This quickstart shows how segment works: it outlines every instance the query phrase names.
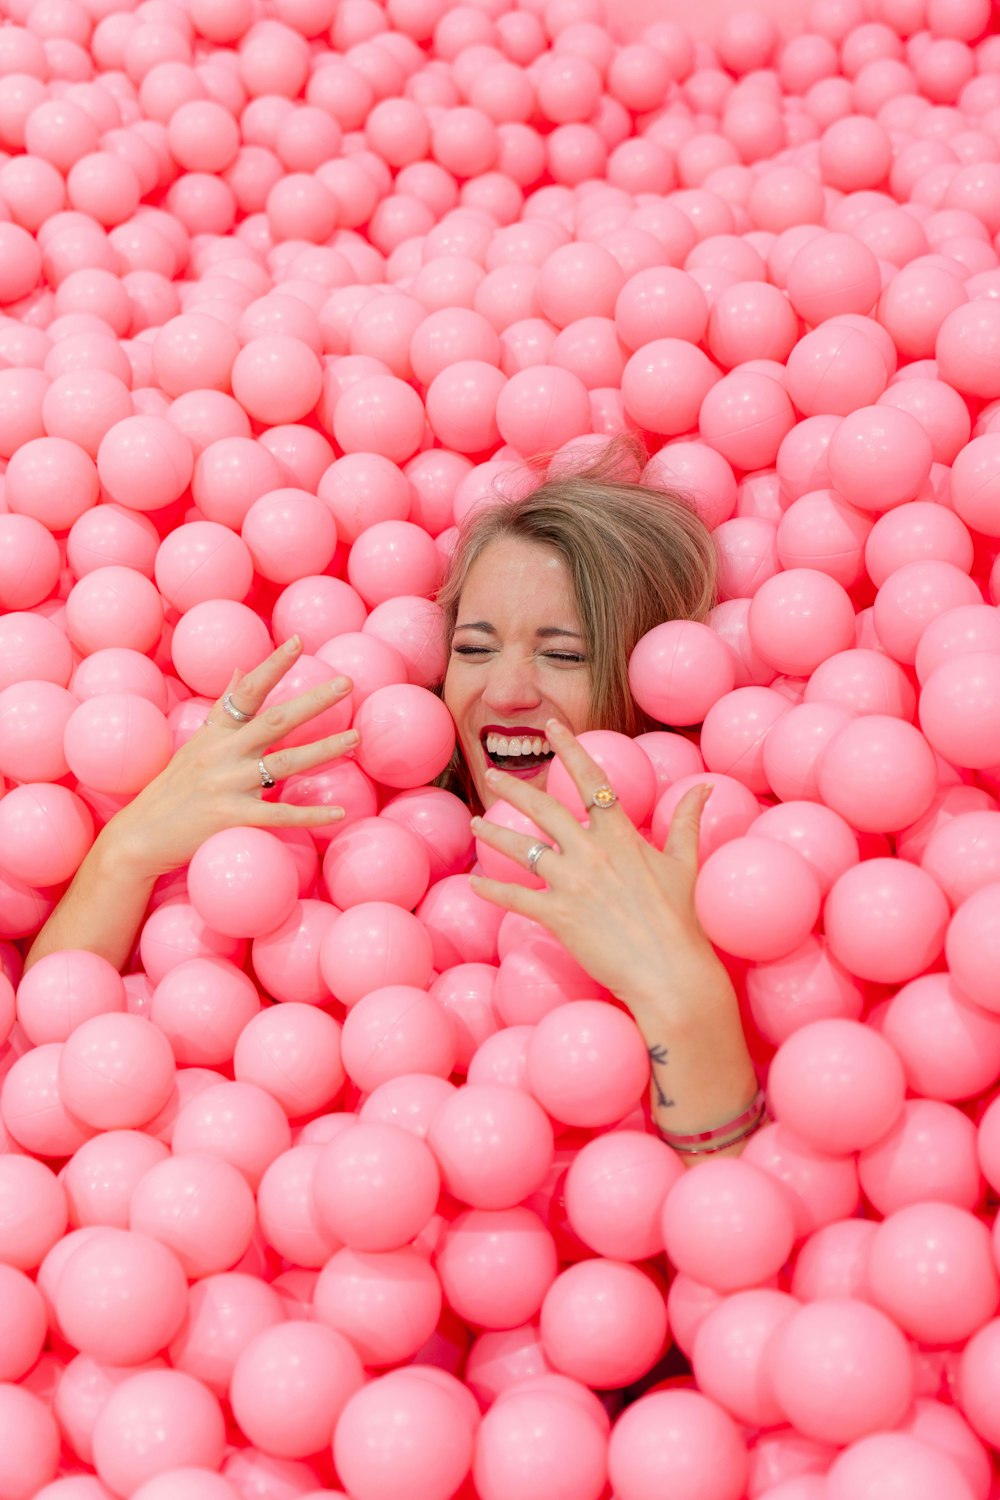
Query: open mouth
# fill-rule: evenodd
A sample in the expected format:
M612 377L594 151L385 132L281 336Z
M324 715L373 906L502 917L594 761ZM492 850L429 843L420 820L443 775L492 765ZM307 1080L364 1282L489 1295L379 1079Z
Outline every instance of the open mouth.
M516 727L503 732L499 726L488 726L480 732L480 739L488 765L513 774L532 774L547 766L555 755L543 733L531 727Z

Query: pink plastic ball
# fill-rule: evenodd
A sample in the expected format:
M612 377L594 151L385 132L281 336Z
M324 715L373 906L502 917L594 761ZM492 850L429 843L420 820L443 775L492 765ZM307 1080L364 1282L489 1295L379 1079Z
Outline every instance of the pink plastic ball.
M845 589L827 574L808 568L792 568L764 581L753 595L748 617L748 627L754 649L777 669L794 676L806 676L829 656L853 644L855 630L854 609Z
M326 1262L315 1285L313 1304L317 1320L347 1336L366 1366L382 1367L410 1359L433 1334L441 1313L442 1301L440 1282L424 1255L414 1248L407 1247L389 1252L364 1252L340 1248Z
M356 1250L375 1251L398 1249L415 1238L424 1229L437 1203L440 1185L439 1171L430 1150L417 1136L394 1125L359 1122L341 1133L325 1147L316 1167L313 1191L320 1222L329 1237Z
M768 687L748 686L735 689L717 702L709 711L702 727L700 747L707 768L735 778L757 795L767 794L768 785L763 768L763 751L768 731L791 707L789 698Z
M317 1321L289 1320L261 1330L240 1352L235 1362L229 1394L235 1418L244 1434L264 1451L283 1458L306 1458L321 1451L331 1440L348 1400L364 1385L364 1369L355 1350L343 1335Z
M103 1131L79 1148L66 1166L63 1177L72 1223L75 1227L102 1225L124 1229L129 1228L129 1208L133 1190L144 1174L153 1166L168 1158L168 1147L142 1130Z
M172 1149L175 1155L190 1153L220 1157L238 1168L246 1177L252 1188L256 1189L265 1170L291 1144L291 1133L287 1118L278 1102L264 1090L250 1083L225 1081L206 1085L182 1100L173 1126Z
M340 1027L335 1019L312 1005L289 1000L278 1006L270 1007L250 1019L241 1032L235 1046L233 1061L236 1080L259 1086L277 1100L290 1118L306 1116L318 1109L329 1109L343 1085L345 1076L340 1057Z
M420 444L424 429L424 408L417 393L403 381L392 375L370 375L360 379L342 392L337 401L333 417L333 434L344 454L373 453L398 464L413 456Z
M995 461L1000 442L1000 433L986 432L969 441L954 458L949 485L952 506L956 513L969 527L983 535L992 537L1000 534L1000 523L997 516L998 493L995 468Z
M32 1500L56 1475L60 1451L60 1433L56 1421L48 1407L40 1398L21 1386L5 1382L0 1387L0 1423L6 1436L3 1455L0 1459L0 1481L12 1500Z
M130 509L144 512L158 510L178 499L190 483L193 471L194 459L190 443L178 429L163 417L141 414L124 418L108 430L102 439L97 454L97 470L101 484L111 499Z
M614 1425L608 1455L610 1479L619 1500L652 1500L666 1492L677 1496L677 1500L738 1500L745 1492L749 1464L746 1446L737 1424L720 1406L694 1390L670 1389L650 1392L629 1406Z
M297 488L282 488L264 494L254 501L243 519L241 536L257 573L270 581L286 585L326 568L333 558L336 545L336 527L328 508L319 498Z
M235 1167L214 1157L176 1156L152 1166L137 1183L132 1195L129 1213L129 1228L163 1242L174 1252L188 1277L192 1279L230 1269L247 1251L256 1221L253 1197L244 1177Z
M950 1344L964 1341L995 1314L1000 1297L1000 1284L994 1262L989 1229L971 1212L949 1203L923 1202L899 1208L879 1224L872 1238L868 1261L868 1283L872 1301L911 1337L924 1344Z
M699 1389L740 1422L757 1427L771 1427L781 1424L783 1415L770 1389L766 1371L766 1352L769 1339L794 1311L798 1305L794 1297L780 1291L762 1288L735 1293L707 1312L695 1331L692 1355L692 1364Z
M93 458L76 443L61 437L45 436L24 443L9 460L5 476L5 496L8 509L16 514L32 517L53 533L66 530L97 502L101 482Z
M644 1260L658 1253L661 1245L660 1215L666 1195L684 1171L680 1161L665 1144L654 1137L631 1130L617 1130L594 1138L577 1153L567 1175L565 1190L567 1218L576 1234L596 1253L616 1260L631 1261Z
M454 725L441 700L424 688L411 684L400 684L376 690L362 704L355 717L355 725L362 739L357 752L358 763L369 776L385 785L403 788L420 786L431 780L446 767L454 748Z
M824 1493L832 1500L844 1500L856 1496L875 1496L898 1484L904 1484L912 1500L930 1500L933 1496L946 1493L958 1500L972 1500L975 1491L963 1472L955 1454L902 1432L882 1432L863 1438L837 1456L825 1477Z
M996 954L1000 919L1000 885L988 884L969 895L954 913L946 934L945 947L949 970L959 988L972 1001L987 1010L995 1010L996 994L993 978L992 961Z
M546 1295L541 1310L542 1349L555 1368L586 1385L602 1389L629 1384L647 1372L662 1353L667 1338L667 1315L662 1293L652 1278L639 1267L593 1257L568 1268L558 1275Z
M776 959L793 950L808 936L818 916L820 903L819 886L804 859L795 850L771 840L751 836L734 839L715 851L702 866L696 889L696 909L710 939L735 956L760 960Z
M460 1385L448 1376L439 1382L405 1370L374 1380L351 1396L336 1427L333 1450L337 1471L357 1500L377 1500L404 1485L416 1500L443 1500L461 1487L471 1467L473 1454L473 1425L466 1412Z
M447 1078L453 1070L456 1054L456 1041L452 1024L444 1010L423 991L404 985L392 985L369 992L356 1003L345 1020L342 1037L342 1060L349 1077L366 1093L391 1079L410 1072L421 1072Z
M823 1442L841 1444L854 1442L868 1433L895 1426L907 1412L913 1397L913 1366L905 1336L883 1312L860 1301L834 1298L807 1303L778 1328L768 1351L769 1374L775 1397L786 1417L801 1434Z
M577 1126L608 1125L626 1116L637 1103L648 1083L648 1059L642 1039L628 1015L603 1001L581 1000L557 1007L537 1023L527 1050L527 1077L531 1093L554 1120Z
M977 1435L991 1445L996 1441L998 1430L996 1414L988 1398L1000 1354L1000 1319L994 1318L974 1332L962 1352L958 1367L958 1391L963 1413Z
M256 937L272 931L287 919L298 897L298 881L294 858L285 844L263 829L246 828L225 830L213 835L200 846L189 864L188 888L192 904L207 926L232 937Z
M440 1106L431 1125L427 1141L437 1159L445 1186L454 1196L476 1208L505 1208L515 1206L539 1187L552 1162L553 1140L551 1123L535 1100L518 1090L491 1085L466 1085Z
M892 715L911 722L915 714L916 696L905 670L883 651L859 646L828 658L815 670L806 686L804 697L806 705L833 707L857 715Z
M718 1158L702 1163L701 1171L684 1174L669 1191L662 1212L662 1229L667 1256L677 1270L720 1291L732 1291L756 1285L775 1274L787 1257L796 1234L790 1199L784 1188L767 1173L748 1162ZM744 1251L737 1263L730 1256L731 1235L738 1234Z
M68 1213L66 1194L55 1174L45 1165L31 1156L7 1153L0 1157L0 1253L3 1263L21 1270L34 1270L63 1235L67 1227Z
M754 823L754 834L775 838L793 848L805 858L817 880L823 897L842 872L859 861L858 839L843 818L830 808L808 801L787 800L780 805L768 808L756 817Z
M214 522L204 521L182 525L163 540L156 554L155 573L156 585L165 599L175 608L182 612L196 604L220 597L241 601L246 597L253 579L253 560L245 544L226 527Z
M997 377L995 364L1000 332L1000 317L992 299L976 298L957 307L946 315L938 330L934 351L940 377L965 396L993 400L1000 394L1000 381Z
M165 1246L147 1236L116 1228L102 1228L89 1231L89 1236L65 1261L55 1289L55 1307L61 1332L77 1349L111 1365L138 1364L155 1356L177 1334L187 1310L187 1282L177 1257Z
M947 973L931 973L913 980L895 992L884 1013L881 1029L902 1060L910 1089L921 1097L951 1101L971 1098L988 1085L1000 1063L1000 1025L996 1016L974 1004L958 988Z
M886 362L874 340L851 326L831 321L805 334L791 351L787 363L787 390L796 408L806 416L832 414L844 417L856 410L860 404L875 402L885 389L888 377Z
M844 313L868 314L881 290L878 262L872 251L852 234L827 233L810 240L795 255L788 270L787 293L794 308L806 322L815 325L833 316Z
M348 559L348 580L367 605L373 606L401 594L423 596L431 594L438 583L440 567L439 556L432 540L418 525L405 521L390 520L368 527L352 545Z
M423 841L405 826L379 818L365 818L340 831L327 847L323 862L323 881L333 904L342 910L364 903L388 901L411 911L425 894L429 879L429 858Z
M773 1061L768 1082L769 1098L776 1118L810 1146L837 1156L870 1146L890 1129L902 1110L906 1079L898 1056L883 1038L857 1021L833 1018L814 1022L797 1031L783 1043ZM850 1112L841 1108L846 1099L854 1101Z
M834 486L847 502L864 510L887 510L913 499L928 478L933 455L930 441L919 422L907 412L883 405L875 407L860 407L847 416L831 439L829 450L830 473Z
M222 1412L214 1396L198 1381L179 1370L142 1371L119 1383L109 1394L93 1426L94 1462L99 1476L119 1494L132 1495L142 1484L161 1473L186 1464L214 1470L221 1462L225 1445L225 1428Z
M41 602L52 592L58 578L60 563L59 548L50 532L37 520L30 516L9 513L0 517L0 605L9 610L28 609Z
M0 804L0 838L3 848L3 867L8 873L30 885L52 886L71 878L93 841L93 819L83 800L62 786L38 783L11 788Z
M470 1210L457 1216L443 1232L435 1251L435 1264L448 1305L465 1321L487 1330L518 1327L536 1316L559 1268L554 1240L537 1215L522 1206L499 1210Z
M65 1106L79 1119L97 1129L130 1128L146 1124L163 1108L174 1086L175 1064L169 1042L149 1020L126 1013L110 1013L91 1017L76 1027L65 1043L59 1060L59 1092Z
M928 810L937 787L937 765L925 738L911 725L888 715L871 714L860 717L841 728L822 752L817 769L817 787L824 802L847 820L856 830L868 832L891 832L909 826Z
M862 979L897 985L923 972L941 953L948 919L948 904L940 888L926 872L902 861L875 857L845 871L832 886L824 910L825 931L832 954L853 974Z
M335 997L349 1007L373 990L388 985L411 985L421 989L430 980L433 964L431 944L425 929L416 917L397 904L383 901L356 903L335 925L323 940L320 960L323 973Z
M731 651L713 630L695 621L672 621L656 626L636 644L629 661L629 684L632 694L643 711L661 723L684 725L701 724L708 710L735 685L735 669Z
M996 762L995 743L992 739L993 724L1000 709L1000 656L993 653L972 652L946 660L932 672L924 684L919 705L920 725L933 749L957 766L979 769Z
M73 643L82 654L114 647L134 649L141 652L149 652L158 642L163 622L163 604L154 585L133 569L113 566L95 569L74 585L66 601L67 630Z
M80 950L64 950L42 956L22 978L17 993L17 1018L28 1040L35 1045L53 1041L65 1041L78 1025L95 1015L124 1011L126 1007L125 989L116 968L100 955Z
M622 378L622 396L628 413L642 428L672 437L692 430L697 426L698 414L709 391L720 377L719 368L695 346L678 338L666 337L646 343L628 360Z

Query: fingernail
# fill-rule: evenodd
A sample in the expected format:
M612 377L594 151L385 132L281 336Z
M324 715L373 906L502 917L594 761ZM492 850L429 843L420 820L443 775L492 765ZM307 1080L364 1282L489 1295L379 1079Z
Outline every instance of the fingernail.
M356 745L359 741L359 733L352 729L347 731L343 735L343 743L347 745Z
M350 680L345 676L341 676L332 680L329 685L332 691L339 693L345 692L350 686Z
M545 728L548 736L553 730L558 733L562 731L564 727L560 721L554 718L552 718L546 721Z
M473 816L470 821L470 828L475 831L479 829L482 826L483 820L480 816Z
M326 810L329 821L337 821L342 820L345 816L345 810L340 807L330 807Z
M494 768L489 768L484 775L487 782L494 783L499 781L502 773L498 770Z
M701 790L701 795L702 806L703 808L711 796L714 789L714 784L703 784Z
M293 635L285 644L285 650L290 655L294 654L301 648L301 638L297 635Z

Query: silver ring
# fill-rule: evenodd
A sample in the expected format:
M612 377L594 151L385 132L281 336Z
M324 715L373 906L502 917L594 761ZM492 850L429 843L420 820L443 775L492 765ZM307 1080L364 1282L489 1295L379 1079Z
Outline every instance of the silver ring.
M612 807L618 800L617 795L608 782L596 787L591 801L588 805L588 809L606 809Z
M266 790L273 789L277 783L268 771L263 758L258 758L257 765L260 777L260 782L262 789Z
M240 723L248 722L256 716L251 713L246 713L235 706L232 700L231 694L227 692L223 699L222 705L224 710L231 718Z
M526 859L526 864L529 871L533 876L537 876L537 866L543 854L552 850L554 846L542 841L536 841L527 852Z

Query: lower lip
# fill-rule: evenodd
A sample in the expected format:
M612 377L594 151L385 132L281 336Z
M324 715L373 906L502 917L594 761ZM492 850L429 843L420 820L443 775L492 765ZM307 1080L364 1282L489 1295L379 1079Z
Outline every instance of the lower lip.
M504 769L504 773L519 779L532 779L548 769L549 762L542 763L518 769ZM502 769L495 766L484 747L483 753L487 769Z

